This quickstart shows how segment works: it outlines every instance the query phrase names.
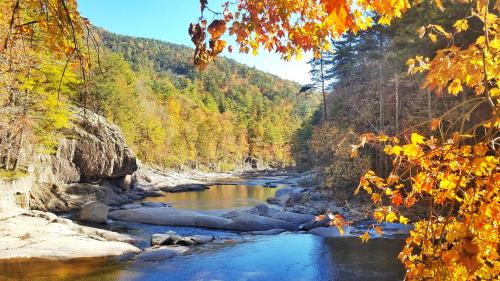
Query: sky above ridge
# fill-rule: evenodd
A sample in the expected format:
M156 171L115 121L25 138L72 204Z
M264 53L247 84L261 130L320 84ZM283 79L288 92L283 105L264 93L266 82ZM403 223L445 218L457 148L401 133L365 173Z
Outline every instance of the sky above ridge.
M197 21L200 15L199 0L79 0L79 9L83 17L89 18L94 25L118 34L157 39L193 47L187 32L189 23ZM305 84L310 82L309 67L306 62L312 57L312 53L305 54L303 59L288 62L281 60L279 55L262 50L257 57L251 54L229 53L224 50L223 55L245 64L290 80ZM219 8L221 1L209 1L209 7L213 9ZM230 44L235 45L231 38L226 38ZM212 16L206 13L205 15L210 22Z

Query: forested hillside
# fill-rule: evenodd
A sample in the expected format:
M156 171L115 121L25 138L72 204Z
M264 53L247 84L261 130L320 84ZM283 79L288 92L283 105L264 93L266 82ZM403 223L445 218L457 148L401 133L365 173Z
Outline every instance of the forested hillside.
M385 154L383 145L364 145L361 151L353 153L353 146L363 134L370 133L397 136L403 139L411 132L417 131L438 137L449 137L454 130L466 130L491 113L491 109L485 104L478 106L463 101L474 97L474 92L461 92L458 99L451 95L435 95L430 90L420 88L424 81L422 75L408 75L407 59L417 55L433 57L438 49L443 47L445 40L435 38L440 31L431 26L425 35L425 28L417 32L418 28L428 26L432 23L439 23L444 29L452 29L456 19L467 13L467 7L452 7L447 10L446 17L442 17L441 11L435 6L421 5L408 12L405 18L396 20L391 26L376 25L372 28L357 34L347 33L339 39L331 42L333 52L323 52L320 58L310 62L315 83L309 86L318 91L322 91L322 84L325 83L326 107L319 107L310 122L299 131L296 148L297 164L304 168L314 167L323 174L323 187L341 200L354 198L353 190L358 186L360 177L369 169L386 176L394 169L390 159ZM465 46L476 40L478 34L470 30L455 38L455 43Z
M311 101L297 95L299 88L297 84L248 67L223 57L202 73L193 69L191 48L159 41L118 35L101 30L98 33L101 39L100 67L94 67L95 78L89 89L90 95L81 95L81 101L94 111L102 113L121 127L128 141L140 159L167 167L178 166L200 167L225 170L233 168L249 157L277 167L293 164L290 152L292 135L312 109Z

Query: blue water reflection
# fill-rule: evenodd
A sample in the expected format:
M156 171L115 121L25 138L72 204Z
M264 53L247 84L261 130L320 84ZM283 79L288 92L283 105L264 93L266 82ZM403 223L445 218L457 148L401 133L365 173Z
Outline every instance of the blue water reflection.
M250 281L255 280L284 280L291 281L314 280L402 280L403 276L402 267L396 259L399 250L403 241L375 239L366 244L361 244L358 238L327 239L305 234L293 234L289 233L276 236L258 238L254 240L190 256L182 256L160 263L132 264L122 275L123 280L177 280L181 281L230 280Z

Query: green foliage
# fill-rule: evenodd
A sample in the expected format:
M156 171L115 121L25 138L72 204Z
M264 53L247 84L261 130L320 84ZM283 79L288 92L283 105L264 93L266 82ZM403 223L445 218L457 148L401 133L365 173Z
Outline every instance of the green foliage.
M292 165L291 146L294 132L311 112L315 101L297 95L298 85L223 58L219 59L204 72L195 71L192 64L192 49L177 45L154 40L127 37L99 31L103 45L108 48L100 55L100 68L96 68L89 88L79 94L77 101L104 115L121 128L128 142L141 160L168 167L188 166L195 168L222 170L232 169L249 157L257 158L273 166L283 166Z

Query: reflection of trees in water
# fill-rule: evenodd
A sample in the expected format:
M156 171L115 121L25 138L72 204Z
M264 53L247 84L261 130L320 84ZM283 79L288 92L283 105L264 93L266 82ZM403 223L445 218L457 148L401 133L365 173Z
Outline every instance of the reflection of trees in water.
M54 281L73 280L89 281L98 280L106 281L109 280L119 280L126 265L125 263L112 262L108 259L104 258L85 258L75 259L68 261L57 261L32 258L28 259L13 259L6 261L0 262L0 280L4 280L3 278L7 278L6 280L30 280L34 281L39 280L43 281L50 280Z
M163 202L174 205L179 208L192 209L221 209L246 206L252 206L256 204L256 201L264 201L269 197L274 197L275 189L258 186L230 185L218 185L216 186L212 186L207 190L195 192L166 193L165 197L148 198L147 201Z
M404 276L404 269L402 264L397 259L398 254L402 248L404 243L403 239L372 239L363 244L359 238L323 238L323 247L325 248L317 258L329 261L317 261L319 262L326 263L324 269L330 271L327 276L332 276L336 280L402 280Z

